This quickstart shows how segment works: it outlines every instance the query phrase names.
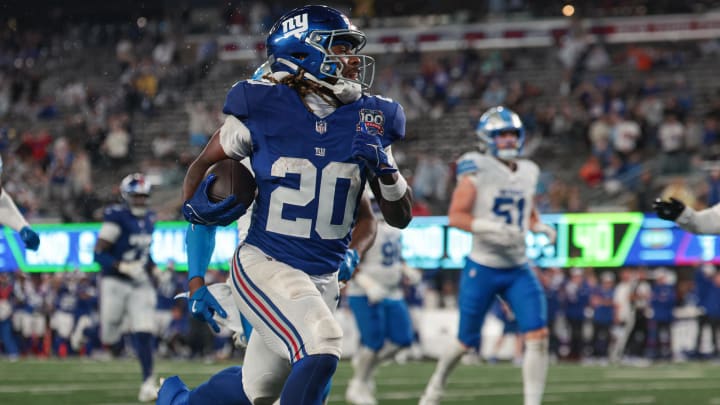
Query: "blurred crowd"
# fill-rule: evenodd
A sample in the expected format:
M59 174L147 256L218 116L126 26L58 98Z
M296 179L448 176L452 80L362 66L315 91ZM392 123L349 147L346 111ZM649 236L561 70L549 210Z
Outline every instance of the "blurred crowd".
M408 142L396 146L395 155L417 193L416 215L444 215L454 181L454 160L478 144L473 130L480 114L490 106L502 104L520 113L528 132L524 153L543 169L536 203L542 212L574 212L605 207L646 211L655 196L673 196L698 209L720 200L720 165L714 164L720 154L720 96L700 81L709 76L720 51L718 40L631 45L597 43L576 23L570 23L567 33L558 37L554 48L510 50L495 49L421 53L409 43L404 53L377 55L379 69L373 90L403 103L408 119ZM96 220L99 206L114 198L115 182L129 171L144 170L161 185L176 188L188 164L223 120L221 104L227 86L255 68L254 63L218 62L218 46L213 39L187 41L194 24L182 25L182 19L139 19L133 24L87 24L56 32L4 27L0 33L0 153L7 162L3 181L27 217L68 222ZM247 7L232 6L220 14L230 32L260 32L279 10L256 2ZM160 207L163 219L177 218L179 202ZM457 141L439 150L435 145L447 135L437 131L446 127Z
M720 273L713 265L704 265L695 269L677 273L666 268L624 268L599 271L577 268L568 271L558 268L536 269L546 294L550 332L550 350L557 360L601 364L624 362L634 365L645 365L655 361L680 361L700 359L720 359ZM111 354L98 341L98 292L96 275L85 273L26 274L19 273L0 273L0 352L12 359L22 356L85 356L105 358ZM157 291L157 307L153 315L157 325L156 335L158 355L169 357L219 359L243 353L232 345L232 331L224 329L217 335L212 334L207 325L188 316L185 300L173 298L182 292L187 281L185 272L176 272L171 262L167 270L154 272L154 281ZM458 272L426 272L425 280L417 285L406 283L405 297L410 307L422 317L422 310L456 309ZM488 314L505 324L504 334L517 336L517 329L512 328L513 316L507 307L503 312L499 306ZM225 282L228 273L211 269L206 276L207 283ZM341 308L346 306L345 299L341 299Z

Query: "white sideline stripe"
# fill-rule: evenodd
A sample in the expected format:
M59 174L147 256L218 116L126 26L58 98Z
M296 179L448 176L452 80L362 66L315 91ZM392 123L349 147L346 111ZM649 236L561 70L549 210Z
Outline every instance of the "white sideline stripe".
M62 384L39 386L0 386L0 393L26 393L30 394L53 393L84 391L97 391L120 390L136 390L138 386L138 383L117 384L119 383L109 384L91 384Z
M137 402L102 402L98 404L95 405L137 405Z
M614 376L610 375L604 376L602 382L610 380L617 380L625 382L635 380L647 380L656 381L660 379L665 380L691 380L695 381L702 380L717 381L717 376L706 376L701 373L692 372L688 373L678 372L678 375L674 375L660 376L652 374L648 375L638 375L637 378L625 376ZM498 385L506 385L513 386L519 383L518 381L510 380L506 378L501 379L483 378L479 379L465 378L455 378L451 377L448 383L452 386L465 385L494 387ZM386 378L381 375L377 382L378 386L417 386L418 382L418 378ZM553 385L555 381L559 383L598 383L598 379L586 376L573 377L567 376L563 376L554 381L551 376L548 380L548 384ZM346 386L349 381L333 381L333 387L337 387Z
M624 397L616 399L613 403L620 404L647 404L656 402L654 396L639 396L635 397Z
M671 384L664 382L643 385L640 389L636 384L631 383L625 384L614 384L552 385L546 389L546 396L550 397L559 398L558 394L572 394L611 392L665 391L672 390L684 391L702 389L717 389L717 381L709 381L703 384L687 382L678 382ZM465 389L449 388L443 398L450 400L475 400L479 397L508 396L522 395L522 385L517 382L514 388ZM422 391L401 391L389 393L381 393L377 395L377 399L395 400L416 399L420 397ZM344 397L338 393L338 395L331 395L331 401L342 401ZM649 398L645 396L635 398ZM652 402L639 402L643 404ZM332 390L337 392L342 390Z

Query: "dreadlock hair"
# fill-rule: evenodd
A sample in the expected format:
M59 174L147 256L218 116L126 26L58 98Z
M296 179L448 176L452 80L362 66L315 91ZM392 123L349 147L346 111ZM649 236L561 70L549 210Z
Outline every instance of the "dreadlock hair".
M322 86L310 80L304 79L305 70L299 69L297 73L293 75L288 75L279 80L275 79L270 73L266 74L262 78L277 84L283 84L297 91L303 101L306 96L312 93L318 95L325 101L333 106L337 107L341 104L338 99Z

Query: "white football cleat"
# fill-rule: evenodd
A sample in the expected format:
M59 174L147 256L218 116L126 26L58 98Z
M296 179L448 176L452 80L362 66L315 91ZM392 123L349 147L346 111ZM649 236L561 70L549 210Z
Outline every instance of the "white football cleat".
M433 376L428 384L419 401L419 405L439 405L444 391L442 385L437 383L435 376Z
M358 405L377 405L377 401L372 393L371 387L364 382L356 379L351 379L348 385L345 398L349 404Z
M138 395L138 400L141 402L148 402L155 401L157 398L159 387L156 382L153 376L151 376L143 382L140 388Z

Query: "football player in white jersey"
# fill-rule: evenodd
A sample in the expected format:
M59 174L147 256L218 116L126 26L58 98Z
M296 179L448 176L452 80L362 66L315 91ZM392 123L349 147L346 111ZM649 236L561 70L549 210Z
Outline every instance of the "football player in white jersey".
M7 226L19 233L20 237L28 250L37 250L39 246L40 240L38 235L29 225L27 221L20 212L11 197L2 187L2 182L0 179L0 225ZM3 163L0 157L0 176L2 175Z
M681 228L689 232L697 234L720 234L720 203L700 211L696 211L690 207L686 207L684 203L674 198L669 198L669 200L663 200L659 198L653 202L653 208L659 217L663 219L676 222Z
M404 274L414 282L418 282L422 277L418 270L408 267L401 259L401 231L389 225L385 222L379 209L374 204L374 210L378 219L377 234L373 244L363 257L357 272L348 284L347 291L349 306L355 317L360 336L360 346L353 358L354 375L350 381L346 393L346 402L358 405L377 405L374 395L374 376L377 366L385 360L393 357L401 349L412 345L414 333L408 307L403 298L402 279Z
M422 405L438 404L440 400L449 375L465 352L479 345L482 326L486 314L497 294L508 302L517 319L519 330L525 335L526 349L523 361L524 405L537 405L541 403L548 366L548 334L545 296L542 287L527 263L525 237L528 230L546 233L552 242L555 238L554 228L541 222L533 204L539 173L538 165L528 160L519 158L525 135L523 125L518 115L505 107L494 107L482 114L477 127L477 135L487 148L487 153L469 152L459 159L457 169L458 180L449 209L449 225L471 232L473 236L472 248L461 275L459 295L460 322L457 341L451 343L441 357L420 401Z

